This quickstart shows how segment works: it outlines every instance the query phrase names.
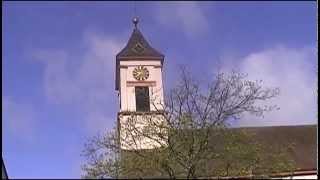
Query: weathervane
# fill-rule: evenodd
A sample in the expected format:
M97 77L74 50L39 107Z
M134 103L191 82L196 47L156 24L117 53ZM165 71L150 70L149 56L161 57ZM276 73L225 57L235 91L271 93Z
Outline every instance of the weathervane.
M137 2L133 1L133 5L134 11L133 18L134 16L133 20L132 20L135 27L136 29L137 27L137 25L139 21L138 15L137 17L136 12L136 3Z

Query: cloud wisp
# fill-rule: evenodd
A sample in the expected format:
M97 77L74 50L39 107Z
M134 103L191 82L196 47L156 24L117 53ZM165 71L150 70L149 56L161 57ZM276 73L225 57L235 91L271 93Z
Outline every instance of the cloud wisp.
M200 6L195 2L171 2L166 4L158 3L155 10L155 20L160 24L167 28L178 29L178 31L183 31L188 38L194 38L204 34L208 32L209 28L209 22Z
M88 46L81 52L75 56L71 51L58 49L41 49L34 51L34 58L43 63L45 67L44 72L44 87L46 96L49 103L68 105L74 105L80 112L84 113L84 126L92 133L110 128L110 122L115 121L116 114L110 114L113 109L117 108L116 104L117 104L116 94L114 90L115 56L121 49L123 45L122 41L105 35L90 31L84 33L83 41ZM71 67L73 62L76 62L76 67Z
M37 126L36 119L36 115L34 107L30 104L22 103L16 101L12 98L7 96L4 96L2 100L2 112L3 126L3 130L4 134L9 136L9 135L15 138L16 139L21 140L24 142L33 142L36 131ZM9 139L5 137L4 137L4 139Z
M286 125L316 124L317 120L317 102L316 85L317 77L316 70L317 62L315 49L308 47L298 49L283 47L285 46L277 46L273 48L258 52L252 53L242 59L237 60L233 59L226 60L223 64L220 70L223 72L227 72L233 69L248 74L248 79L255 80L263 80L263 85L267 87L280 87L280 95L268 103L277 105L281 109L265 114L264 118L259 118L247 115L237 123L241 126L263 126Z

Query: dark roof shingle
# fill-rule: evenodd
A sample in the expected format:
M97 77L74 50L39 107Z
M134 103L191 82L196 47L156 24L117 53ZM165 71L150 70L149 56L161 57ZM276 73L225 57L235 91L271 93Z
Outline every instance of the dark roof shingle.
M159 52L150 46L150 45L143 36L139 29L135 27L127 44L117 55L117 59L119 59L127 57L149 57L160 58L164 58L164 55Z

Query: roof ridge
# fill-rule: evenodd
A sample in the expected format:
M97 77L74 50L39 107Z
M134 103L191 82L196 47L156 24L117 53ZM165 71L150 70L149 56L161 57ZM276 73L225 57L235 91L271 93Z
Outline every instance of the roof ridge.
M141 32L138 28L134 28L129 40L124 48L117 54L117 58L126 57L132 57L130 56L141 57L145 56L154 57L159 57L164 58L164 55L151 46L144 36L143 36Z

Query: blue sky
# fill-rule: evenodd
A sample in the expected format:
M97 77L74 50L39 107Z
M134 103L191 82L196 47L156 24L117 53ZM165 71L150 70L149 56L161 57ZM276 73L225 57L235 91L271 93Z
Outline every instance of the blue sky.
M78 178L81 173L80 166L84 160L80 155L85 140L100 132L106 131L114 126L119 105L114 85L115 71L115 56L125 45L133 29L131 21L133 14L133 2L4 2L2 17L2 69L2 91L2 154L10 178ZM249 79L263 79L265 87L280 87L281 95L271 102L279 106L280 110L266 115L263 119L247 116L236 124L240 126L255 126L317 124L316 86L317 82L316 27L316 2L152 2L137 2L137 14L140 18L139 28L151 45L165 55L164 76L165 92L177 82L177 66L184 63L196 78L206 81L211 79L216 72L228 72L233 69L248 73Z

